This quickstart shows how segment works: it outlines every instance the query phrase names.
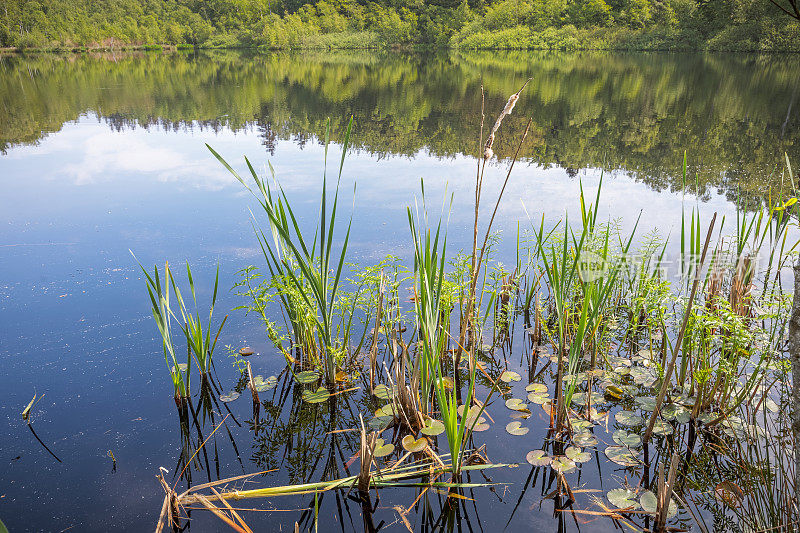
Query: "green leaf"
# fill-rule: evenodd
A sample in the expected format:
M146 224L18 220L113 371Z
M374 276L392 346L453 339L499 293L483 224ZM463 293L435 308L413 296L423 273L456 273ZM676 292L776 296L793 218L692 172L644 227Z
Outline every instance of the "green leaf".
M330 393L327 389L323 387L319 387L316 391L307 390L303 391L302 398L306 402L314 404L323 402L330 398Z
M571 460L576 463L580 463L587 462L591 459L591 455L587 452L582 451L579 447L573 446L569 446L565 451L565 455Z
M607 493L607 497L610 502L619 509L629 509L634 510L639 508L639 503L635 501L636 496L635 492L629 489L621 488L611 490Z
M315 382L320 378L320 374L315 371L307 370L298 373L294 375L296 381L301 384L307 384Z
M624 430L616 430L612 436L613 440L618 444L630 447L636 447L640 445L642 441L641 436L635 433L628 432Z
M377 439L375 447L373 454L374 457L379 458L384 457L389 455L394 452L395 446L391 443L384 443L384 439Z
M441 421L433 419L426 419L424 427L420 430L424 435L433 436L437 436L445 431L445 426Z
M652 491L646 490L640 497L639 501L644 511L650 514L656 514L657 510L657 496ZM669 503L667 514L667 518L671 518L677 515L678 509L676 502L672 499Z
M231 391L229 394L225 395L220 395L219 397L220 401L225 402L231 402L239 398L240 394L239 392L235 391Z
M634 427L643 424L643 421L642 417L635 413L630 411L620 411L615 414L616 421L625 426L630 427Z
M418 439L414 439L413 435L407 435L402 439L401 443L403 447L406 451L415 453L420 452L426 448L428 444L428 440L423 437Z
M523 427L520 421L513 421L506 425L506 430L509 434L513 435L520 436L527 434L530 429Z
M514 371L510 371L506 370L500 375L499 379L505 383L518 382L522 380L520 374Z
M610 446L606 448L605 453L609 460L624 467L638 466L640 463L635 452L632 452L627 446Z
M516 398L511 398L505 401L506 407L512 410L519 411L527 409L527 404L523 400Z
M550 464L552 460L545 452L544 450L539 449L530 451L526 456L526 459L528 463L534 466L546 466Z
M373 390L373 395L378 398L384 400L391 400L396 394L396 387L389 388L384 384L378 384Z
M555 470L562 473L568 473L576 468L576 464L572 460L564 456L552 458L551 467Z

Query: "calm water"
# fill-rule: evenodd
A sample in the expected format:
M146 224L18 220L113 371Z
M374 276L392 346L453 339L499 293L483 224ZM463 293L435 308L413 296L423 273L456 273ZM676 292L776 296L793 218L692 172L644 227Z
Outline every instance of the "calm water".
M543 214L551 221L575 209L579 183L593 191L604 172L602 213L630 226L641 211L645 228L674 234L680 223L682 153L687 150L690 173L686 202L702 201L702 210L731 215L736 197L757 199L774 186L784 153L800 162L797 90L800 61L792 56L486 54L441 56L332 54L248 56L221 52L213 55L40 56L0 58L0 390L0 518L14 531L141 531L153 528L164 496L154 477L162 465L173 475L182 449L181 431L143 283L129 249L145 264L191 262L198 282L210 288L216 263L221 264L220 314L231 313L220 343L255 347L254 371L269 376L283 367L255 320L231 309L243 302L229 291L240 268L263 263L249 221L250 200L203 146L207 142L242 169L244 154L260 169L271 160L282 183L308 221L316 209L324 153L319 140L330 117L335 142L340 140L349 115L354 117L353 151L348 155L343 183L345 205L353 211L352 262L372 265L391 253L407 261L411 252L405 210L419 194L419 179L424 178L428 199L455 195L448 223L452 251L468 246L482 82L485 88L487 116L492 118L526 79L533 78L494 146L501 160L491 167L485 198L493 198L528 117L534 122L501 208L498 227L507 237L498 252L511 260L518 220L524 228ZM257 436L248 427L249 401L242 399L229 405L236 418L192 475L195 482L277 467L260 481L270 485L318 478L329 463L339 476L353 452L353 436L326 437L332 423L345 428L369 408L355 399L347 413L303 411L301 428L286 424L286 412ZM496 530L499 521L511 530L611 531L609 521L556 518L540 480L524 491L530 472L523 455L540 444L546 423L534 415L529 436L509 438L501 428L480 435L494 461L523 462L523 467L489 475L503 484L462 505L459 528L471 531ZM298 519L308 526L308 498L264 503L272 512L253 513L247 522L259 530L291 530ZM360 507L330 494L322 501L320 530L361 530ZM374 519L390 531L406 530L392 506L409 506L415 497L410 492L384 491ZM415 528L437 529L442 497L432 494L409 519ZM597 460L585 465L579 479L594 488L615 488L613 468L602 471ZM45 450L19 415L34 393L45 397L33 410L33 430L59 460ZM238 377L221 349L216 364L224 387L232 389ZM225 530L203 513L193 513L195 531ZM118 462L113 472L109 449Z

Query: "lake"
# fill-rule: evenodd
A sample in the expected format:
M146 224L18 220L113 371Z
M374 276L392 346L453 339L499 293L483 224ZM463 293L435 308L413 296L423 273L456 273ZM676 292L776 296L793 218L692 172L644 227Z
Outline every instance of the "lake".
M798 94L799 57L788 55L485 53L321 53L256 55L217 50L196 54L8 55L0 57L0 377L0 518L11 531L140 531L154 528L165 494L155 477L164 466L167 480L180 487L269 469L257 482L276 486L348 475L358 445L356 433L330 433L331 428L350 428L375 406L358 397L340 412L279 401L286 388L263 394L265 427L254 428L248 397L229 403L230 416L180 478L182 451L205 440L228 411L220 406L201 432L181 428L143 276L131 252L147 267L169 261L177 272L190 262L202 301L209 300L217 264L220 269L220 290L214 316L229 316L218 342L235 350L248 345L258 353L249 359L256 374L279 374L285 365L256 318L233 308L247 303L232 290L238 271L252 264L265 268L248 209L257 214L258 205L206 149L206 142L242 172L245 155L261 173L269 162L306 228L319 209L326 129L330 123L329 179L335 176L347 122L353 117L353 132L341 182L340 209L353 220L347 261L370 266L393 254L409 267L414 259L405 207L420 204L422 179L427 203L447 220L449 251L468 250L472 239L472 209L484 87L487 130L511 94L531 79L496 139L484 186L485 207L493 205L529 119L531 123L493 225L502 237L493 250L498 261L514 264L517 231L579 215L580 186L592 200L602 176L600 216L630 230L641 216L639 234L679 235L683 205L735 220L736 202L754 204L779 188L786 157L800 165ZM382 489L373 521L392 531L440 529L487 531L504 524L510 531L613 531L610 519L554 512L549 485L525 463L525 453L539 446L548 428L544 412L534 410L527 437L509 437L501 426L475 437L493 461L522 465L472 478L501 484L475 489L475 500L459 500L456 515L442 515L442 495L432 491L405 518L394 507L408 508L417 497L413 489ZM313 529L314 496L243 503L263 510L246 514L255 530L292 530L296 521ZM361 506L334 491L319 503L319 530L362 530ZM615 487L624 470L602 469L600 458L583 466L575 485L605 491ZM223 347L214 358L220 385L225 391L244 385ZM197 531L229 530L208 512L193 511L192 528ZM41 396L27 425L20 414L34 395ZM692 517L683 511L673 525L693 527ZM523 356L512 351L509 361L521 369ZM674 238L666 256L678 255Z

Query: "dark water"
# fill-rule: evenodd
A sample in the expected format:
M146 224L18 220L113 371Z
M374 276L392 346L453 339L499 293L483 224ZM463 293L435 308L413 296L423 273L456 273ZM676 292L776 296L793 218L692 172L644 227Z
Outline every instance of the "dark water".
M785 154L798 161L797 83L800 65L794 56L484 54L447 56L334 54L248 56L223 53L207 55L10 56L0 58L0 379L0 517L11 531L143 531L154 527L164 494L155 479L161 465L174 476L182 445L181 429L143 282L129 249L145 264L190 262L207 301L216 265L221 264L220 316L230 313L220 344L255 347L254 370L266 376L278 373L285 363L270 348L260 324L232 308L244 302L229 291L238 269L263 262L249 222L249 198L204 148L207 142L242 169L245 154L261 169L270 159L282 183L307 220L316 213L323 157L320 141L330 117L334 141L340 141L349 115L356 124L342 184L346 207L354 207L350 260L366 266L393 253L408 263L411 252L405 210L419 195L419 178L425 178L426 196L438 200L454 194L448 234L451 249L467 248L483 83L489 121L528 77L533 78L494 146L500 158L487 175L487 198L495 196L514 146L530 117L533 125L503 202L496 228L506 236L499 248L500 257L512 260L517 221L527 228L544 213L549 221L575 209L579 182L592 191L605 173L601 211L630 227L641 211L644 226L667 235L680 225L682 152L688 151L689 175L686 201L702 200L702 211L732 214L734 198L762 198L776 182ZM359 413L371 410L358 393L338 412L303 406L296 424L285 423L299 403L281 402L278 390L269 411L274 420L257 435L248 427L250 402L244 397L229 405L234 416L212 442L202 463L190 469L194 483L272 468L258 483L273 485L347 475L346 464L357 448L354 434L327 435L331 429L353 427ZM454 528L462 530L611 531L608 520L554 514L549 486L524 461L525 452L540 446L547 424L536 409L523 438L504 433L505 408L498 403L495 428L475 438L493 460L524 465L486 474L504 485L477 490L453 518L441 519L443 496L429 493L408 517L414 529ZM272 511L251 513L247 520L255 530L291 530L297 520L309 527L308 497L254 503ZM330 493L321 502L319 530L362 530L360 506ZM409 506L417 495L411 490L385 490L373 520L391 531L405 531L394 505ZM618 486L625 473L593 458L572 481L605 491ZM215 360L222 386L232 389L238 376L221 348ZM33 409L33 430L60 462L38 442L20 414L34 393L45 396ZM206 513L192 513L195 531L226 530ZM514 365L527 360L521 351L508 357Z

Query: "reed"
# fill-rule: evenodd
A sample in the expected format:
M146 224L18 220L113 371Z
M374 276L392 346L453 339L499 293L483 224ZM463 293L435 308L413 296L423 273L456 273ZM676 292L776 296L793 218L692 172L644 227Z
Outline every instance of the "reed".
M245 160L256 191L211 147L207 147L223 166L257 199L266 217L268 234L254 221L255 231L271 276L285 287L276 291L294 329L296 342L300 342L314 359L323 369L327 382L333 385L337 368L343 363L343 356L348 346L346 340L336 336L333 317L344 266L350 231L349 221L342 243L337 251L334 246L340 183L352 127L352 117L344 137L336 184L330 201L327 174L327 158L330 135L330 120L326 129L324 166L319 217L313 240L308 239L301 230L298 219L284 190L277 184L273 167L269 166L275 189L266 179L259 176L246 157ZM305 319L313 324L313 337L309 336L312 332L302 327Z

